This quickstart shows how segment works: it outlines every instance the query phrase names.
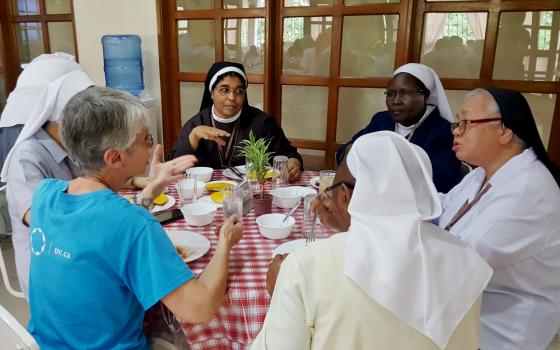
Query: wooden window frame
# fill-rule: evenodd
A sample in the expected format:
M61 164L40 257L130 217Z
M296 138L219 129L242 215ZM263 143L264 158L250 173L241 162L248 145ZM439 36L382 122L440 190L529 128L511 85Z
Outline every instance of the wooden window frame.
M21 72L21 64L18 49L18 44L15 26L18 23L32 22L41 24L44 52L50 54L50 40L48 30L48 23L53 22L70 22L72 25L74 44L76 59L78 62L78 50L74 17L74 11L73 0L69 0L71 13L69 14L46 14L46 4L45 0L38 0L39 10L40 15L14 15L14 10L12 0L0 1L0 31L3 41L3 49L0 53L3 55L4 63L4 71L6 79L6 91L12 91L15 87L17 78Z
M528 1L522 2L506 0L429 2L425 0L403 0L399 3L370 4L345 6L343 0L333 0L332 6L305 7L283 7L283 0L266 2L266 8L221 9L222 0L214 0L215 9L175 11L175 0L157 0L159 31L160 67L161 71L164 145L170 150L181 128L179 85L181 81L204 82L205 73L191 73L179 72L176 21L202 19L215 20L215 60L223 60L223 20L229 18L247 18L264 17L266 22L264 75L248 75L250 83L264 84L263 109L274 116L281 123L281 97L283 85L324 86L328 88L327 123L325 141L290 139L297 148L325 151L324 168L332 168L334 164L334 154L340 144L336 142L336 136L339 90L343 87L368 88L385 88L390 78L352 78L339 76L340 71L343 22L344 16L375 15L399 15L395 57L395 68L409 62L420 62L424 21L424 14L428 12L488 12L488 18L479 79L441 79L446 90L469 90L479 87L495 86L517 90L527 93L551 93L557 95L548 145L549 156L560 165L560 83L549 81L492 80L492 76L500 13L507 11L560 11L560 3L556 0ZM282 36L284 19L288 17L321 17L332 16L331 61L329 77L283 75L282 70Z

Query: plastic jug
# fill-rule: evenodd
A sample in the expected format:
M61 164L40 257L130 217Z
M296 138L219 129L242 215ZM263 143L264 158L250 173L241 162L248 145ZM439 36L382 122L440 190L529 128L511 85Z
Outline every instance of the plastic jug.
M104 60L104 67L106 86L128 92L138 97L144 88L143 77L143 69L141 51L141 38L137 35L106 35L102 37L102 41Z

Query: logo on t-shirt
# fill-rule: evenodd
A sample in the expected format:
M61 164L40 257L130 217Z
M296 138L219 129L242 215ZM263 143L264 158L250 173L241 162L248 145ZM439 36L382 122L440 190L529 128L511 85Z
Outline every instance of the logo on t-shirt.
M31 232L31 250L34 255L37 256L41 255L45 250L46 243L46 239L44 234L41 228L34 228Z

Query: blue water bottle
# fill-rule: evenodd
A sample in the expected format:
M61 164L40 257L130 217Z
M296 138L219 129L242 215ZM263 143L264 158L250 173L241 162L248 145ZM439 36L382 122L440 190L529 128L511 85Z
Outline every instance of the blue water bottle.
M137 35L104 35L102 40L106 86L128 92L138 97L140 93L144 88L142 59L141 52L141 38Z

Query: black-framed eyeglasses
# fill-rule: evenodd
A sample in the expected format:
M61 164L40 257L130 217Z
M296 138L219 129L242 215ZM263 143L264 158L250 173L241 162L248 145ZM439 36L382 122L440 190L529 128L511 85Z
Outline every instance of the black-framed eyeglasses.
M493 118L471 119L466 119L460 120L456 122L451 123L451 131L454 132L457 128L457 132L461 135L465 133L467 131L468 127L471 123L474 124L491 122L495 121L499 121L502 119L498 117Z
M230 89L230 88L226 86L222 86L217 88L219 95L224 97L229 95L231 92L236 97L243 96L246 94L246 90L245 88L241 88L239 87L234 89Z
M327 193L331 192L335 189L343 185L344 185L350 189L354 190L354 185L347 182L339 182L337 183L332 185L325 188L324 192Z
M416 95L425 95L425 91L424 90L404 91L386 90L384 93L386 97L386 99L394 99L399 97L403 100L407 100L411 98Z

